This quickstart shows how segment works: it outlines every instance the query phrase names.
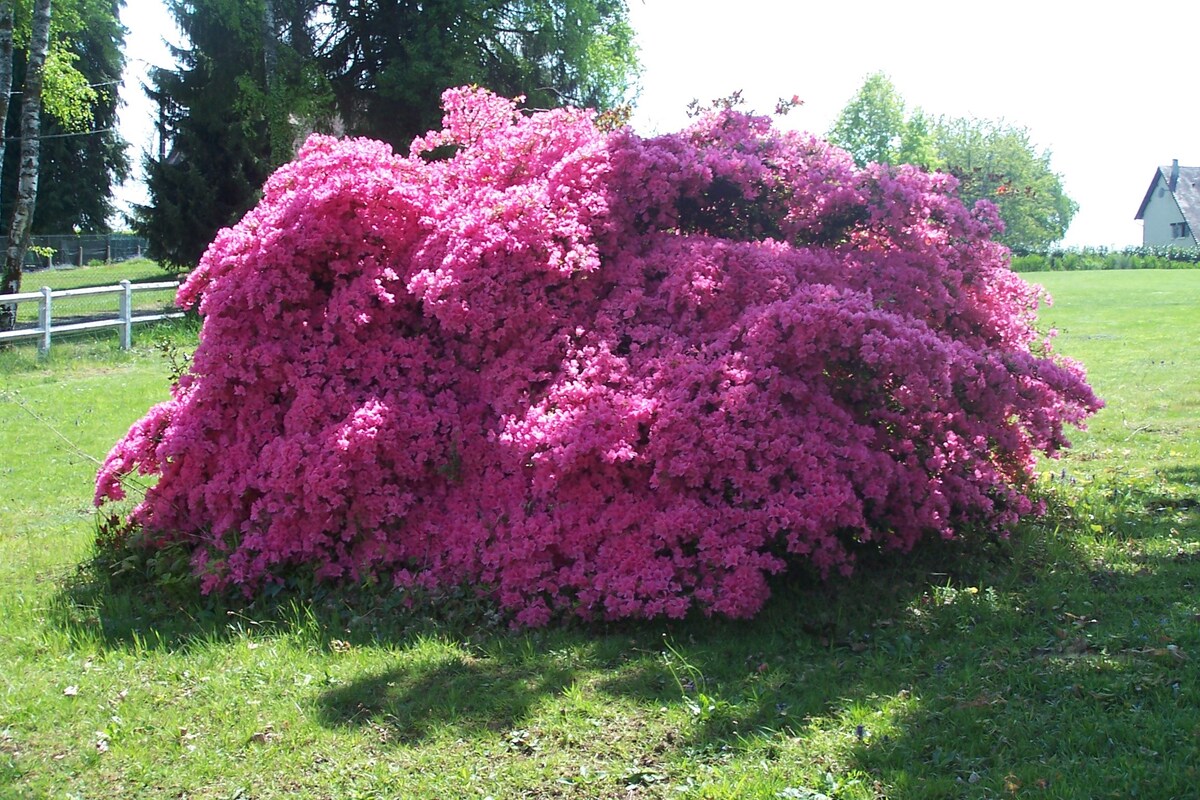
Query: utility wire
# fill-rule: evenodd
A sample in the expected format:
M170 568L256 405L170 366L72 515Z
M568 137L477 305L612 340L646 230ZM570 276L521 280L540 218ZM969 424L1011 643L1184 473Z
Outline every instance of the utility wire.
M119 80L112 80L101 82L88 84L86 88L94 88L113 85L118 85L123 81ZM23 95L23 91L17 90L10 90L8 94L11 96Z
M71 133L49 134L36 137L39 140L65 138L98 134L117 131L117 127L110 127L110 128ZM3 139L6 143L23 141L23 137L7 137Z

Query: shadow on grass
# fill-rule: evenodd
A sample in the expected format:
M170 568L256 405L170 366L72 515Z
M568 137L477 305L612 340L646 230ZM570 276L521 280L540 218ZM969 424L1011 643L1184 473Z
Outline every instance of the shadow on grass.
M1169 498L1177 501L1181 500L1193 507L1200 504L1200 464L1179 464L1164 468L1160 468L1157 472L1183 496Z
M418 743L441 727L452 726L459 737L504 732L519 728L531 709L545 697L557 694L572 683L574 671L560 667L541 668L537 665L524 665L506 660L454 657L440 663L386 671L361 677L344 686L323 693L317 700L317 714L324 724L336 727L352 727L370 724L385 727L387 738L402 744Z
M708 753L715 760L732 747L754 761L782 741L800 742L798 750L841 754L840 773L862 782L889 787L887 797L1011 796L1054 789L1050 796L1189 796L1200 760L1200 610L1195 598L1200 573L1200 548L1141 547L1157 537L1145 531L1124 559L1106 545L1092 549L1047 531L1026 531L1011 560L972 555L944 572L894 568L846 583L826 605L818 594L801 590L779 592L761 618L747 625L720 624L693 628L654 663L645 662L602 683L602 690L650 704L684 704L695 720L679 743L683 753ZM1194 516L1160 522L1159 537L1167 526L1200 541Z
M855 577L825 585L798 574L775 582L773 600L758 618L747 623L705 619L516 632L479 622L485 611L459 596L428 618L383 605L364 607L333 593L233 608L146 594L144 589L81 581L64 591L58 623L105 648L145 647L170 651L241 636L248 628L291 636L297 627L324 649L343 642L396 654L395 666L365 669L313 696L310 714L330 730L375 729L393 747L417 746L444 738L500 739L519 752L527 728L531 737L546 734L548 707L564 725L586 723L578 715L636 718L644 767L667 774L692 771L695 763L768 762L810 751L822 754L832 779L879 783L891 798L1014 796L1035 789L1056 796L1090 796L1097 785L1119 796L1156 789L1154 796L1188 796L1200 756L1200 512L1184 487L1195 482L1197 470L1181 468L1170 489L1136 489L1117 504L1108 495L1053 508L1050 517L1001 542L931 544L904 558L866 556ZM407 658L430 632L450 644L436 659ZM1089 515L1102 506L1108 516L1096 532ZM562 699L571 691L586 695L579 705Z

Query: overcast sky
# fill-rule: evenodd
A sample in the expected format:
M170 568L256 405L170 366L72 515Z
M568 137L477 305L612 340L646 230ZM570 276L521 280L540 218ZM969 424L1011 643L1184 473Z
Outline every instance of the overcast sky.
M1061 0L1010 0L1004 3L968 3L956 0L826 2L820 3L746 0L629 0L631 21L638 35L644 72L633 125L642 133L667 133L686 125L686 106L693 98L705 101L741 90L753 109L769 112L778 98L798 95L805 103L780 123L823 134L869 73L885 71L910 108L921 107L927 114L997 119L1028 128L1037 147L1052 151L1051 163L1080 207L1065 244L1122 246L1141 242L1141 224L1132 219L1157 166L1176 158L1186 166L1200 166L1200 106L1193 91L1200 57L1200 1L1156 0L1102 6ZM170 62L162 38L173 35L173 25L160 0L128 0L124 13L129 60L122 125L136 160L152 141L153 111L135 86L145 65ZM135 186L122 192L125 199L145 198Z

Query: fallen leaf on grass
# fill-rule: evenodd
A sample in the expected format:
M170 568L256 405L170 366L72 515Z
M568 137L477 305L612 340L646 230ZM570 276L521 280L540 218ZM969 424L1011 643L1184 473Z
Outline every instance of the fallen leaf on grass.
M1168 658L1178 661L1185 661L1189 658L1186 653L1176 645L1172 644L1165 647L1157 648L1147 648L1126 650L1122 652L1132 655L1138 655L1149 656L1159 658Z
M956 707L960 709L979 708L989 707L1000 704L1006 704L1007 702L1003 697L997 696L985 692L970 700L958 703Z
M250 736L248 742L258 744L265 744L277 740L281 735L273 729L273 725L268 725L261 731L257 732Z
M79 687L74 685L69 685L63 689L64 696L73 697L78 695L79 691Z
M1164 658L1168 657L1172 658L1176 661L1188 661L1188 655L1176 644L1169 644L1162 648L1154 648L1147 650L1148 654L1158 658Z
M1081 636L1073 639L1066 644L1063 653L1069 655L1082 656L1094 649L1089 641L1086 637Z

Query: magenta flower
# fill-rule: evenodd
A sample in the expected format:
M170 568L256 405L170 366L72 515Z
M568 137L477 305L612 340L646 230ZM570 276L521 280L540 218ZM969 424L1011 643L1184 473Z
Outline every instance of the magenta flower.
M121 477L136 470L159 478L131 514L161 542L189 541L206 590L236 586L252 592L283 567L306 566L324 580L381 577L401 586L473 585L529 626L569 613L591 618L682 616L692 608L738 618L753 615L768 597L767 576L804 561L826 574L850 571L856 550L866 545L906 551L924 536L951 536L970 524L1003 531L1034 508L1025 493L1036 450L1055 455L1066 443L1064 425L1080 423L1100 406L1077 364L1052 355L1033 325L1040 294L1007 269L1007 252L988 238L997 223L992 206L962 207L949 176L875 166L859 171L847 155L810 136L773 130L768 119L725 110L709 114L679 134L643 140L627 129L603 134L585 110L520 114L514 102L466 87L446 92L444 129L417 140L406 158L380 143L315 136L266 183L262 203L216 239L178 297L205 317L200 346L169 401L151 410L110 453L97 481L96 503L122 496ZM448 144L459 148L448 160L426 160L421 154Z

